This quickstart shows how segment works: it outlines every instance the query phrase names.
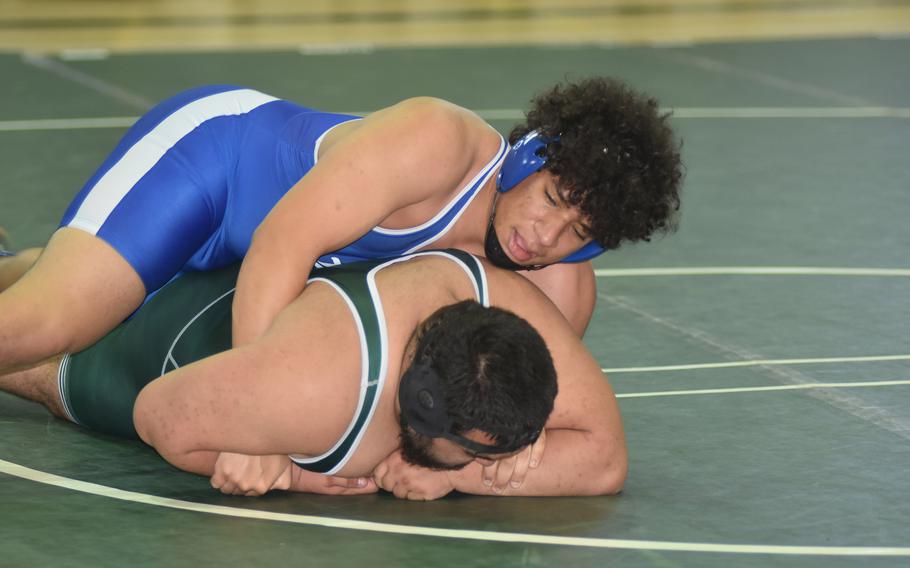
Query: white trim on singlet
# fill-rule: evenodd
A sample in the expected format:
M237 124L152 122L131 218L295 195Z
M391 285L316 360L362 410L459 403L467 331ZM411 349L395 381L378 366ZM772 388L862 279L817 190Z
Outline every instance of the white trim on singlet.
M490 307L489 290L484 266L476 256L470 253L466 253L474 259L477 265L480 276L482 291L479 289L473 273L468 265L458 257L443 250L438 250L434 251L427 251L412 253L409 256L394 260L398 261L412 259L421 256L440 256L454 261L467 275L475 291L475 297L479 303L485 307Z
M322 282L331 286L341 297L349 308L357 327L361 350L361 374L360 389L357 406L352 418L345 431L331 448L317 456L301 456L297 454L288 455L295 463L303 465L318 462L326 458L336 451L341 444L345 442L352 431L362 411L367 391L369 371L369 354L365 331L361 318L353 302L346 292L336 282L320 277L316 277L308 280L308 284L315 282ZM381 394L381 382L374 398L372 407L369 412L369 416L362 429L358 432L355 440L345 454L334 467L326 471L323 475L332 475L341 469L355 452L363 435L369 424L374 410ZM385 369L385 358L383 357L381 368ZM383 339L385 335L385 328L381 327ZM380 379L385 377L381 374Z
M67 380L67 374L71 358L71 354L64 354L59 364L57 380L58 385L59 397L61 402L61 406L68 419L76 424L80 424L73 413L69 399L66 386Z
M326 135L339 126L343 124L357 120L362 120L362 117L351 117L351 118L338 123L332 126L326 130L319 136L315 142L314 146L313 155L313 164L315 165L318 161L318 153L324 138L326 137Z
M504 138L500 135L500 145L499 149L492 159L478 173L469 183L464 186L452 200L432 218L419 226L402 229L389 229L378 226L373 228L372 231L383 235L396 236L405 235L423 230L433 225L447 215L450 211L465 194L475 187L484 185L504 159L509 147ZM438 232L431 238L412 248L404 254L412 252L435 241L444 235L460 217L479 192L479 188L452 218L443 230Z
M202 97L176 110L141 138L96 182L68 225L96 235L114 209L138 181L150 171L161 158L183 138L205 122L216 117L245 114L266 103L279 99L250 89L238 89Z
M295 454L288 455L292 460L301 465L319 462L334 453L340 445L348 439L362 412L368 386L377 386L371 407L361 429L357 433L347 452L341 457L336 465L323 474L332 476L343 468L356 451L371 422L374 413L380 402L388 371L388 330L383 305L375 280L378 272L391 265L421 256L439 256L452 260L466 273L474 288L476 300L486 307L490 307L485 270L479 260L478 265L483 285L483 295L479 290L472 271L461 259L444 251L427 251L389 260L371 269L366 276L367 286L373 303L380 335L379 339L380 365L377 378L372 383L369 379L369 354L365 332L360 315L347 293L336 282L318 276L309 280L307 284L318 281L329 284L344 300L352 314L357 327L361 349L361 383L357 407L345 431L331 448L316 457L306 457Z
M161 376L167 372L167 366L169 362L173 365L174 369L181 368L173 355L173 352L177 344L186 331L191 327L196 320L200 317L209 309L215 305L227 296L235 292L236 288L232 288L224 293L204 307L191 318L176 335L163 360L161 370Z

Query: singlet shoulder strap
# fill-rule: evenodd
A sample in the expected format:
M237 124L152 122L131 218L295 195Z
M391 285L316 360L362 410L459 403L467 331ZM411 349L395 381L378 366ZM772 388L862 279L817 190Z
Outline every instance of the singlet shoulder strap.
M308 280L325 282L334 288L346 302L356 322L360 339L362 356L361 381L361 390L356 411L345 433L327 452L315 457L290 456L295 463L307 470L330 475L338 472L352 456L368 426L379 400L387 373L388 349L388 336L385 317L375 281L376 274L385 267L420 256L441 256L449 259L465 271L475 289L475 299L485 307L489 307L489 296L485 271L479 259L471 254L455 249L445 249L419 252L393 259L361 262L318 269L318 275Z
M345 432L331 448L321 455L310 457L291 455L291 459L299 466L310 471L331 475L338 472L355 452L370 422L380 397L387 370L387 332L381 304L372 277L381 264L374 263L357 263L359 267L341 266L319 271L320 275L309 280L327 283L342 297L350 310L357 327L361 351L361 389L355 413ZM370 271L367 265L379 265Z

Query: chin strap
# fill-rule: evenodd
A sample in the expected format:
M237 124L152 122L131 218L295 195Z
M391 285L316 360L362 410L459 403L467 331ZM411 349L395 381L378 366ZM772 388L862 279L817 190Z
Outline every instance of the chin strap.
M494 196L493 207L488 221L488 225L484 241L484 249L486 259L499 268L515 271L525 271L538 270L543 268L547 265L521 265L511 260L502 248L495 231L493 222L494 222L496 207L499 195L497 192Z

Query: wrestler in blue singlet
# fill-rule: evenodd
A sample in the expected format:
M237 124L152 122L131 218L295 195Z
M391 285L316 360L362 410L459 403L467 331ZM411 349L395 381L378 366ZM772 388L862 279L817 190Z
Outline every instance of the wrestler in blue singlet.
M327 132L338 125L361 117L316 111L248 89L224 85L195 88L167 99L138 120L72 202L60 224L88 231L112 245L138 272L150 294L182 271L217 269L244 258L256 228L284 194L315 165L320 142ZM502 139L499 151L460 193L432 219L416 228L397 230L375 228L346 247L320 257L317 266L403 255L431 244L448 231L505 157L507 145Z

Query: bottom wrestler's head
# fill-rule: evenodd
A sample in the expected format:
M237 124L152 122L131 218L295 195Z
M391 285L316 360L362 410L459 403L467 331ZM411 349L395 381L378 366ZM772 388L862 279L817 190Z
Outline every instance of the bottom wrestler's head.
M556 374L546 343L528 322L512 313L498 308L486 308L472 300L440 308L420 325L409 343L410 365L402 376L399 387L402 457L411 464L438 470L459 469L475 460L496 459L519 451L536 440L552 410L557 391Z

